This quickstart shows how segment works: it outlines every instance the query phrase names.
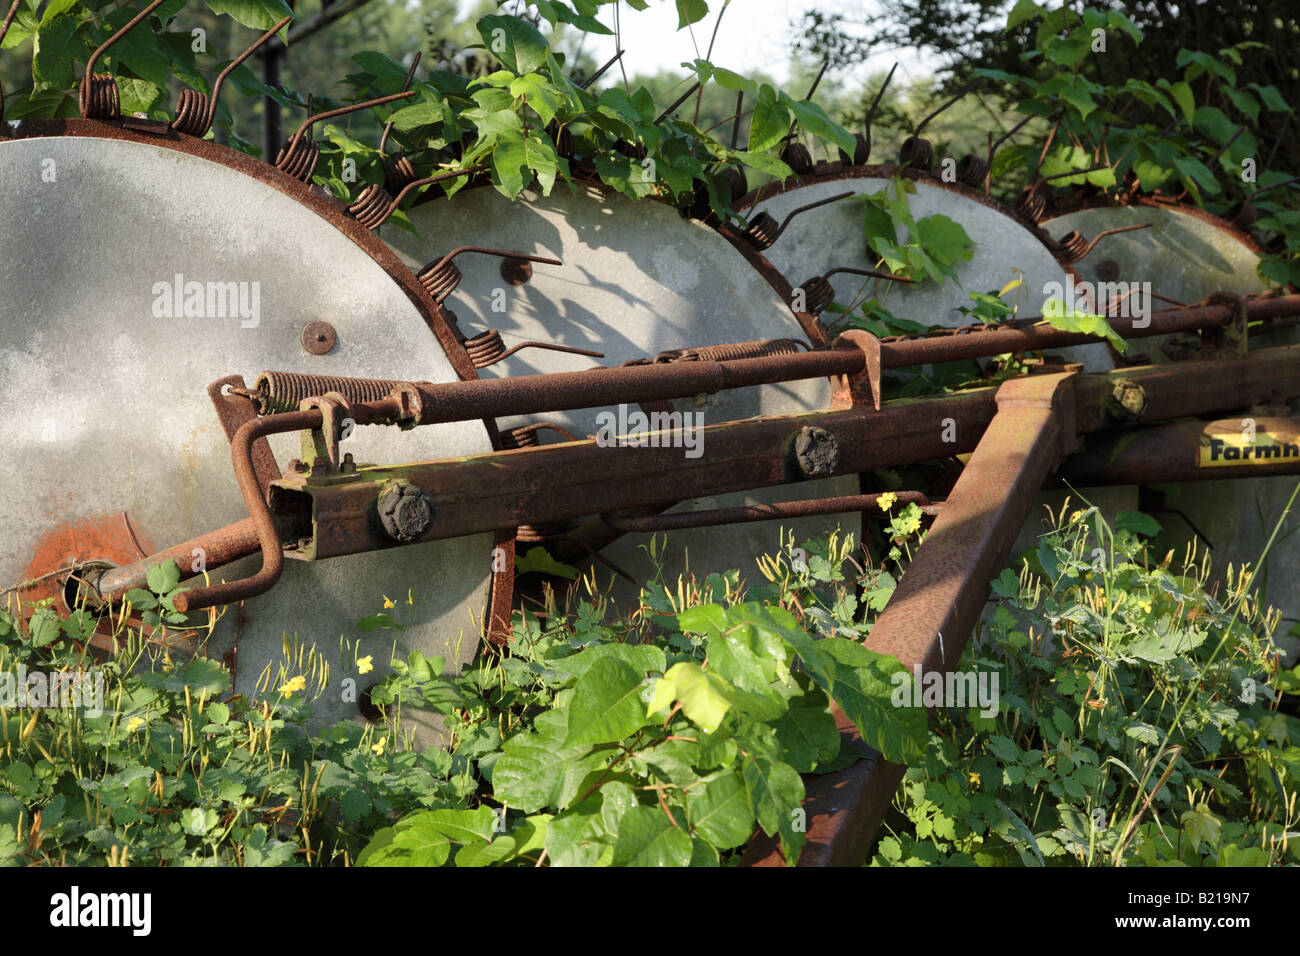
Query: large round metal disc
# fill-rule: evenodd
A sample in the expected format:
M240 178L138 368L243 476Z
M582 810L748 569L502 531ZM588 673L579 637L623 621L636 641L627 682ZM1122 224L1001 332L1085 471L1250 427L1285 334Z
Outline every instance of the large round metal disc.
M1098 282L1112 276L1126 282L1150 282L1152 292L1191 304L1219 291L1245 295L1266 292L1267 285L1256 273L1263 252L1252 236L1197 207L1145 201L1131 206L1100 206L1075 210L1047 221L1046 227L1059 235L1076 228L1086 236L1131 224L1151 222L1151 228L1108 236L1077 267L1087 281ZM1209 542L1217 569L1256 562L1296 485L1292 477L1263 477L1237 480L1227 484L1218 481L1180 484L1167 503L1177 511L1158 516L1176 539L1191 539L1197 529ZM1283 532L1270 550L1264 598L1288 612L1300 605L1300 540ZM1133 345L1153 364L1171 361L1161 347L1167 336L1134 341ZM1251 345L1276 346L1295 341L1295 329L1252 338ZM1300 641L1282 637L1293 659L1300 650ZM1167 307L1169 303L1155 302L1153 308Z
M998 202L968 187L924 176L912 178L917 191L907 197L914 221L936 213L948 216L963 227L974 243L972 259L956 266L957 282L877 283L882 304L900 318L951 328L970 324L972 319L956 310L969 304L969 293L995 293L1017 278L1024 284L1017 290L1018 316L1042 315L1042 303L1065 288L1071 271L1041 233L1028 227ZM794 218L784 233L763 254L793 282L799 283L837 267L873 268L875 258L867 249L862 204L847 200L810 210ZM779 183L750 194L736 205L746 216L765 211L780 223L795 209L842 194L869 195L886 189L897 169L891 166L844 167L805 176L801 184L784 189ZM1107 346L1099 344L1056 350L1070 361L1083 362L1087 371L1105 371L1114 367ZM840 302L848 302L864 279L844 274L831 278Z
M224 148L178 136L150 138L88 121L19 128L18 138L0 142L0 287L3 291L0 388L8 424L0 437L0 453L10 465L0 509L0 580L17 583L39 561L94 560L102 517L126 513L147 550L171 546L248 516L232 472L230 449L205 387L234 372L249 384L266 369L344 376L452 381L467 364L463 354L450 358L430 328L434 308L389 252L295 181ZM465 661L474 653L491 571L491 537L478 537L311 563L290 562L278 586L225 615L208 648L215 655L239 640L237 691L248 694L265 664L279 661L285 633L318 644L332 667L331 684L314 706L321 720L356 715L357 705L344 691L338 657L339 637L361 640L361 655L373 653L379 677L395 633L397 649ZM343 445L359 461L391 463L488 451L492 445L482 422L402 432L362 427ZM404 602L409 590L416 597L400 631L361 632L356 623L377 611L385 593ZM335 327L338 344L326 355L307 354L300 339L305 324L320 320ZM59 525L73 529L58 539L76 554L37 555L44 532ZM280 466L300 454L295 434L271 441ZM230 283L241 312L212 298L209 284ZM229 581L252 572L260 559L253 557L214 574ZM174 314L196 288L191 315Z
M470 244L559 258L563 266L534 265L530 280L516 287L502 279L500 258L466 253L456 259L464 278L447 302L468 337L491 327L500 330L506 347L525 341L540 341L602 352L602 359L540 349L524 349L480 373L503 376L579 370L650 357L669 349L775 338L807 339L789 305L789 285L758 255L745 253L719 232L658 201L636 201L593 187L557 187L549 198L527 193L514 203L490 188L479 188L417 206L409 212L419 236L389 225L381 235L416 269L460 245ZM692 572L701 573L751 565L753 557L776 550L778 526L792 527L801 540L838 526L858 534L857 515L839 517L763 523L673 533L671 545L688 553ZM679 410L704 413L704 425L761 415L786 414L827 407L831 392L825 379L719 393L704 400L675 403ZM760 492L684 502L675 511L775 500L857 493L857 479L850 476ZM644 538L630 536L610 546L605 553L638 576L649 572L649 559L638 549ZM598 409L542 416L582 437L596 432ZM529 419L502 420L503 429L530 423ZM701 461L709 460L706 441Z

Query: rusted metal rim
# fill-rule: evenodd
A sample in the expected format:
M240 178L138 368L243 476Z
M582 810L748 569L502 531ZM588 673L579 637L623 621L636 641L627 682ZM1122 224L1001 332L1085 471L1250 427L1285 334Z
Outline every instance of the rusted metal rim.
M1240 229L1227 220L1193 204L1176 201L1170 198L1155 196L1142 196L1127 204L1114 203L1104 196L1092 196L1057 207L1050 208L1048 216L1043 220L1044 224L1075 212L1106 208L1129 208L1136 206L1160 209L1198 219L1245 246L1251 252L1262 257L1267 254L1262 245L1250 232Z
M792 177L784 181L773 181L751 191L734 202L732 209L741 212L778 195L811 185L874 178L889 179L899 175L930 187L940 188L977 202L1004 215L1025 229L1038 239L1066 273L1081 281L1081 277L1060 252L1054 239L1039 225L1027 220L1009 206L977 189L958 182L947 182L923 170L891 164L849 166L838 163L820 163L805 175Z
M829 345L830 337L816 316L790 308L795 286L762 253L754 249L739 231L730 225L703 223L724 238L777 294L814 345ZM617 192L598 179L577 174L572 177L572 182L600 193L604 200ZM449 199L444 192L425 192L418 197L414 205ZM492 187L490 182L479 180L468 183L462 191ZM640 201L651 201L678 208L673 204L656 195Z
M87 119L52 119L48 120L21 120L14 124L0 122L0 128L12 139L74 137L123 141L177 151L220 165L262 182L317 214L360 248L400 287L435 337L459 379L470 382L478 379L477 370L453 328L447 312L432 298L390 248L346 212L346 204L256 158L205 139L201 139L170 129L166 123L138 120L113 123ZM498 644L508 638L515 563L514 547L495 543L492 566L487 621L487 639ZM494 419L482 420L493 448L499 450L505 447Z

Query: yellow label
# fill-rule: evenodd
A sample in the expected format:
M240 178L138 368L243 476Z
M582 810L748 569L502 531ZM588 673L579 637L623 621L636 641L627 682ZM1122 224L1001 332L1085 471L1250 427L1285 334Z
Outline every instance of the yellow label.
M1293 432L1270 432L1250 427L1232 427L1238 423L1219 423L1209 424L1202 433L1198 450L1197 466L1204 468L1216 468L1238 466L1263 466L1300 458L1300 436Z

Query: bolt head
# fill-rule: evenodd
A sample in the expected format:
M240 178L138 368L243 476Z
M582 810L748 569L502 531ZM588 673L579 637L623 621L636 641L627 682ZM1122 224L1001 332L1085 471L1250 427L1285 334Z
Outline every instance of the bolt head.
M418 540L425 535L432 525L434 514L433 502L421 489L406 482L397 482L387 488L380 496L377 506L380 521L386 533L395 540L408 543Z

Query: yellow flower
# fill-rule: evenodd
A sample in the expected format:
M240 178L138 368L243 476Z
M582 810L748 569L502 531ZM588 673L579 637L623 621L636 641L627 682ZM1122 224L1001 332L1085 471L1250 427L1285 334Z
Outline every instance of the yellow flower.
M357 659L358 672L361 674L367 674L373 670L373 660L372 655Z
M877 503L882 511L888 511L897 502L897 495L892 492L887 492L879 496Z
M384 595L384 601L383 605L384 609L391 609L395 607L395 603L386 595Z
M135 716L129 720L125 729L126 733L132 733L144 724L144 720L140 716Z
M1083 518L1087 512L1085 509L1075 510L1069 517L1068 523L1073 523Z
M371 747L372 752L377 755L383 755L385 751L388 738L384 737L377 740Z
M306 686L305 676L299 675L283 684L279 689L279 693L283 696L288 697L298 691L305 690Z
M973 772L968 773L969 783L977 786L981 783L981 779L980 774Z

